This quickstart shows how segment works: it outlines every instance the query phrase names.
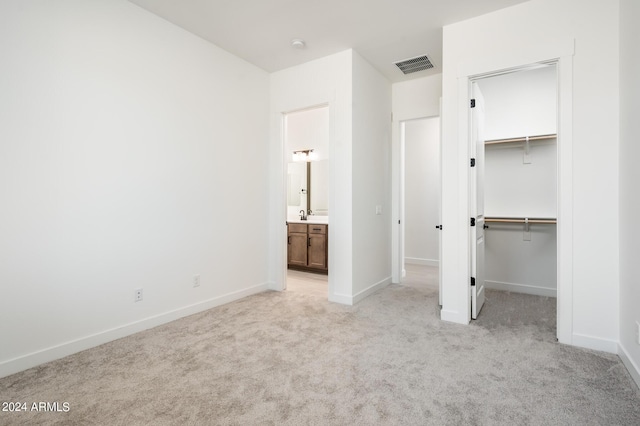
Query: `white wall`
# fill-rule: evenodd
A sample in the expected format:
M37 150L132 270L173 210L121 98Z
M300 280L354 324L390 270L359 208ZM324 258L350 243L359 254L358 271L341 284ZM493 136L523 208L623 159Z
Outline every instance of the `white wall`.
M404 243L401 230L401 222L403 218L403 212L401 206L404 202L402 198L402 167L401 160L403 156L401 150L401 122L414 119L440 116L440 100L442 93L442 74L430 76L392 84L392 109L393 113L392 134L392 239L392 280L395 284L400 282L404 263Z
M331 213L329 225L329 299L340 303L352 303L352 194L352 50L347 50L336 54L271 74L270 79L271 120L270 169L270 235L271 247L269 260L272 288L278 290L284 288L286 265L286 234L285 183L284 164L290 157L290 153L284 153L283 113L326 104L329 108L329 209Z
M321 107L292 112L286 115L286 152L291 162L291 155L293 151L313 149L318 161L328 159L329 141L329 109L325 107Z
M432 117L440 115L440 98L442 94L442 74L434 75L392 84L392 104L394 123L420 118Z
M547 140L530 142L529 154L526 165L523 159L525 152L524 144L505 144L487 145L485 151L485 215L489 217L513 217L556 218L556 198L557 194L556 165L557 161L556 148L556 139Z
M478 84L485 99L485 140L551 134L557 133L557 70L555 66L545 66L545 67L494 76L478 80Z
M353 138L352 167L353 185L352 194L353 216L353 295L355 302L379 288L391 282L391 97L391 84L376 70L357 53L353 51ZM376 214L376 206L381 210Z
M44 1L0 2L0 51L4 60L0 72L1 103L0 150L0 236L0 313L0 377L4 375L267 288L267 217L254 212L268 205L268 74L126 1ZM144 301L134 303L134 289L143 288ZM192 277L199 273L202 285L193 289Z
M439 260L439 231L435 227L439 222L440 158L440 125L438 117L404 121L405 163L405 253L404 257L406 263L438 266Z
M572 277L570 300L560 307L559 316L567 317L568 336L561 336L564 342L596 349L615 351L617 347L619 316L618 213L618 130L619 126L618 79L618 3L601 0L533 0L522 4L444 28L443 121L443 257L442 262L444 281L442 318L448 320L463 323L469 322L468 177L468 149L466 131L459 133L468 113L465 77L477 73L507 68L552 58L547 55L565 56L571 42L575 39L575 54L561 71L562 78L569 75L573 95L570 104L561 104L561 111L571 111L573 151L567 165L573 169L566 177L570 182L561 181L562 188L572 188L572 198L560 200L567 206L573 231L572 241L563 240L572 250L561 250L561 256L570 256L560 273ZM594 58L606 66L593 67Z
M538 224L529 225L529 233L525 233L524 225L518 224L489 223L490 228L485 231L485 283L488 288L521 293L552 297L556 297L557 266L557 248L556 225Z
M637 101L640 97L640 84L637 79L640 74L640 60L637 54L638 43L640 39L640 30L637 24L640 14L640 3L635 0L622 0L620 12L620 69L621 73L620 90L620 106L621 110L620 131L620 167L619 172L620 186L620 334L621 356L640 387L640 345L638 341L638 323L640 323L640 310L637 305L640 300L640 287L638 277L637 262L640 257L640 228L637 223L640 210L637 185L640 180L640 170L637 165L637 160L640 156L640 147L637 134Z

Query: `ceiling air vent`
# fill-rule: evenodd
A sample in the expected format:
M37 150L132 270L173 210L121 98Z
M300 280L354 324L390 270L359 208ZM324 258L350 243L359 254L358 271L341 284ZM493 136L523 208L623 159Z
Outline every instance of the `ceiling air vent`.
M405 75L408 74L434 68L434 66L426 55L416 57L394 63Z

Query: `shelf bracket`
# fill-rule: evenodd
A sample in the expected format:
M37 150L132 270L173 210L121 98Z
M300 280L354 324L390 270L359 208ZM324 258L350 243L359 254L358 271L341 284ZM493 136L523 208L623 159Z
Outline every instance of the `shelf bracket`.
M523 158L523 164L531 164L530 149L530 143L529 136L526 136L525 141L524 153Z
M531 241L531 234L529 220L528 218L524 218L524 224L523 241Z

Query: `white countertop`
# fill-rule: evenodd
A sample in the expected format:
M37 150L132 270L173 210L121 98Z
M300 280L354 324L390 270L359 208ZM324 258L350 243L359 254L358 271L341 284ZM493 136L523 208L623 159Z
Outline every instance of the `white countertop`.
M311 215L310 217L309 215L307 220L301 220L299 216L294 217L287 220L288 223L295 223L318 224L328 224L328 216L319 216Z

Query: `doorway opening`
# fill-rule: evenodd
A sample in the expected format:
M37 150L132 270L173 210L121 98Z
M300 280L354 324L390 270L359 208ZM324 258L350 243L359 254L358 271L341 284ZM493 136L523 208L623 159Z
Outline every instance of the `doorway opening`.
M471 222L470 233L471 287L470 307L472 320L482 317L483 306L499 299L504 307L505 291L517 306L517 315L504 316L505 320L529 321L544 325L557 334L559 295L558 253L559 157L559 113L558 66L556 62L549 62L491 75L487 75L471 80L470 173L470 202ZM489 312L492 321L499 317L499 313Z
M441 205L440 197L441 191L440 140L440 117L436 116L408 120L400 122L400 205L400 243L401 281L404 285L439 288L440 236L439 229Z
M327 105L322 105L286 113L283 118L286 177L286 217L287 229L285 290L328 298L328 272L329 268L328 255L329 199L328 195L329 181L329 109Z

